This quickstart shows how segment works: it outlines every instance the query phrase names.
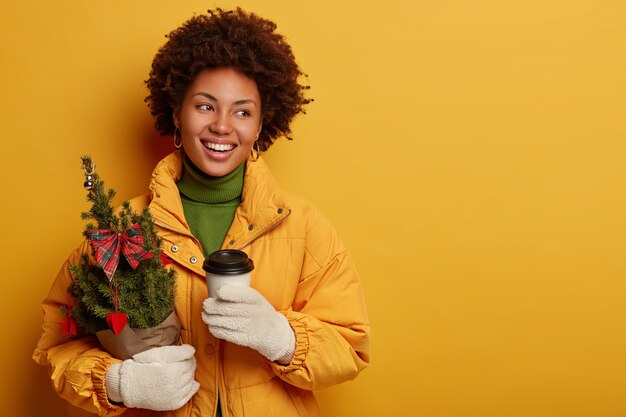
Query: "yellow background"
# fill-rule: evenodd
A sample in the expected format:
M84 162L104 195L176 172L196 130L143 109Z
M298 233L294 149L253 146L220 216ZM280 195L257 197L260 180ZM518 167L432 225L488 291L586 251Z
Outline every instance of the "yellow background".
M276 21L291 43L302 67L308 74L315 101L294 126L295 141L279 141L266 157L281 185L311 200L332 220L356 260L366 291L373 332L372 364L357 380L319 392L325 416L527 417L626 416L626 171L626 3L622 0L551 0L312 1L268 0L239 3ZM171 139L158 139L143 101L150 60L168 32L192 14L216 5L232 8L237 2L85 0L27 1L3 0L0 6L0 109L2 146L0 152L3 232L1 242L2 341L0 402L3 416L83 416L54 395L44 370L29 359L39 334L41 302L60 264L81 238L79 212L87 208L79 156L91 153L107 183L119 191L119 201L143 192L155 161L171 149Z

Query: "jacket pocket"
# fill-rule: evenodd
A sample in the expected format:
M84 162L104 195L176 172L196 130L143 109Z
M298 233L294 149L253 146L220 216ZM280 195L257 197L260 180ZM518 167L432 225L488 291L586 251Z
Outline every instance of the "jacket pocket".
M239 393L240 401L237 405L241 407L240 414L246 417L319 417L319 410L312 393L301 391L283 382L279 378L275 378L266 383L239 389ZM231 392L236 395L230 398L237 404L236 396L237 392Z

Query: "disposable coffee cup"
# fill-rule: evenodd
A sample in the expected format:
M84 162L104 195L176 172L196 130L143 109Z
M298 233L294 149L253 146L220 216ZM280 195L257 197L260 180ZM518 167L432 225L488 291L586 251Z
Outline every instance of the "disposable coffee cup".
M206 278L209 295L212 298L217 298L217 290L225 284L231 285L248 287L250 283L251 272L254 268L254 262L248 257L246 253L238 250L219 250L210 254L208 258L203 262L203 268L206 273Z

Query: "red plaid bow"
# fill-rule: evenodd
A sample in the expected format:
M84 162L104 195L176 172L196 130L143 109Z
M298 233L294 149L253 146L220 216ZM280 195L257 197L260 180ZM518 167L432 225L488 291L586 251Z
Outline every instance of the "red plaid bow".
M111 282L119 262L120 250L122 252L130 265L134 270L141 260L152 258L155 253L148 252L143 248L144 238L141 232L141 226L136 222L122 233L118 234L110 230L103 229L93 230L90 231L90 241L95 253L94 255L98 264L103 270Z

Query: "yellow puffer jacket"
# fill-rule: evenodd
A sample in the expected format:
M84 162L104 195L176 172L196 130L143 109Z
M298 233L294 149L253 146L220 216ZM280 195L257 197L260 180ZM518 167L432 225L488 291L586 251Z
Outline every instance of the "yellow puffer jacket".
M353 379L369 363L369 327L362 288L350 258L327 220L308 204L279 190L263 160L247 160L242 199L222 247L244 250L256 262L251 283L275 308L286 316L296 335L296 352L288 367L269 362L254 350L214 339L201 319L202 302L207 297L202 250L186 224L176 182L182 174L182 154L180 150L163 159L154 170L149 194L131 201L136 209L149 205L163 243L163 251L175 261L170 265L178 270L176 311L182 324L181 343L192 344L196 349L197 368L195 376L201 389L185 406L175 412L158 412L120 407L108 401L105 386L105 373L109 366L118 360L102 350L94 336L69 339L63 336L57 323L63 320L59 306L67 303L67 287L71 280L68 264L77 263L81 252L90 250L86 242L72 254L61 270L43 304L43 331L33 356L38 363L49 367L54 389L70 403L100 415L151 416L215 416L219 392L224 417L289 416L318 416L319 410L312 391Z

